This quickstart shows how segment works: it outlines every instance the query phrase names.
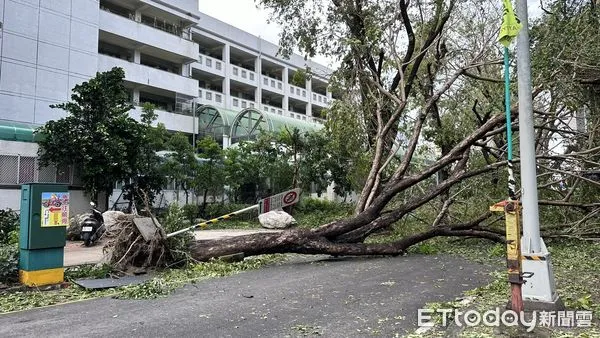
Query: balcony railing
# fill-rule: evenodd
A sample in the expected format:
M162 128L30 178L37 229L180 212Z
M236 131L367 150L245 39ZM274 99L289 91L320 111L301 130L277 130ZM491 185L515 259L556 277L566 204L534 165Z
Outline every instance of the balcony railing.
M284 110L281 108L263 104L262 106L262 110L269 113L274 114L280 115L284 115Z
M231 69L231 77L239 81L247 83L252 85L256 85L257 81L257 76L255 72L244 68L233 65L230 65Z
M174 92L190 96L195 96L198 84L196 80L177 74L148 66L131 62L110 56L98 54L98 71L107 71L116 66L124 69L125 73L125 80L131 82L153 87L160 88Z
M316 104L322 106L328 106L329 104L329 102L327 96L317 93L313 92L312 94L312 98L311 102L314 104Z
M199 88L198 95L198 97L200 101L200 103L214 105L220 107L225 107L225 96L224 94L220 92L202 88Z
M255 108L256 104L254 101L248 100L243 99L235 97L231 97L231 105L232 109L236 110L240 109L238 110L249 108Z
M262 81L263 87L272 91L283 93L284 89L283 82L279 80L263 75L262 77Z
M288 86L288 90L289 96L296 98L302 99L302 100L306 101L308 100L307 93L306 89L302 88L289 84Z
M225 70L224 62L223 61L206 55L201 53L200 52L198 56L198 60L199 68L201 69L208 70L214 73L224 76Z
M125 8L115 8L111 9L105 6L101 5L100 8L101 10L115 14L133 21L168 33L190 41L191 41L191 37L189 35L185 34L183 30L178 24L169 22L166 20L160 18L147 16L143 15L142 14L138 21L134 12Z

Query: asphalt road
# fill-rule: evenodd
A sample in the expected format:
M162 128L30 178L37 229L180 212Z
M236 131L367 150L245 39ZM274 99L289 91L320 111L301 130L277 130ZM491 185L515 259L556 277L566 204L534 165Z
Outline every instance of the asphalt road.
M153 300L119 300L106 298L4 315L0 315L0 337L264 337L297 337L301 336L344 337L379 335L385 337L401 336L416 329L417 309L428 302L452 301L464 291L486 284L490 267L449 256L428 256L414 255L394 258L354 258L317 260L313 258L271 266L223 278L204 281L181 289L167 297Z

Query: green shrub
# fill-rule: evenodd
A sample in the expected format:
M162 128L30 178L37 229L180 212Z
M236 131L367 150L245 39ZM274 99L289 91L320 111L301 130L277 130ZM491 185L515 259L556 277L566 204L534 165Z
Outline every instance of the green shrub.
M9 283L14 282L18 280L19 256L19 251L18 246L14 245L5 245L0 247L0 283Z
M170 261L174 264L184 263L188 261L189 257L189 245L193 238L192 232L186 233L171 237L167 239L167 246L169 249L171 256ZM166 212L161 217L160 222L164 230L167 234L190 226L184 222L186 216L183 208L175 203L168 206Z
M187 204L182 207L182 211L185 218L187 220L191 223L189 224L194 224L195 218L196 220L199 216L200 212L200 207L199 205L191 204Z
M322 212L327 213L345 213L353 210L351 205L319 199L313 198L302 198L295 208L296 211L302 213Z
M235 204L231 203L229 204L217 203L212 204L208 204L206 207L202 216L206 219L210 219L225 215L226 214L252 206L251 204ZM235 220L256 220L258 216L258 211L254 210L256 211L251 211L235 216Z
M19 215L14 211L10 209L6 209L4 210L0 210L0 245L5 245L14 244L18 243L19 223Z

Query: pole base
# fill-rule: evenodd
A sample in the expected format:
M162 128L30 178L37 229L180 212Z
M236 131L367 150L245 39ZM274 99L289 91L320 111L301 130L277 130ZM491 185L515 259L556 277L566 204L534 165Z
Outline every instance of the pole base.
M524 280L522 288L523 301L525 305L525 311L542 310L557 310L564 309L564 305L557 294L550 254L541 238L540 252L531 252L528 238L523 237L522 242L522 268Z

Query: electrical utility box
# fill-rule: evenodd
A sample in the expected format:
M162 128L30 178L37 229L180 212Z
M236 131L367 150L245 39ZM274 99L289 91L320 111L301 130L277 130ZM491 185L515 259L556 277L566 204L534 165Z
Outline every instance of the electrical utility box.
M21 283L30 286L37 286L61 283L64 279L64 269L63 265L64 255L64 247L66 243L66 228L69 223L69 197L68 186L63 184L30 183L21 185L20 237L19 243L20 247L19 275Z

